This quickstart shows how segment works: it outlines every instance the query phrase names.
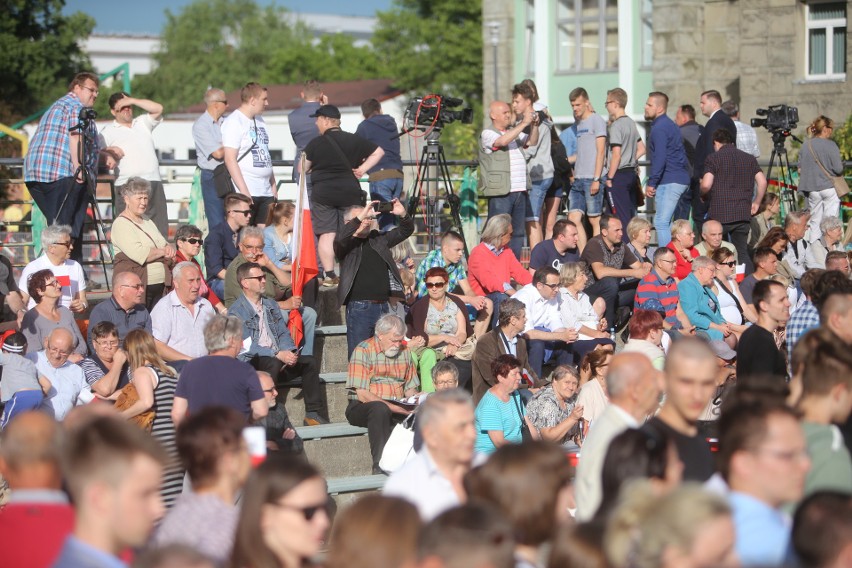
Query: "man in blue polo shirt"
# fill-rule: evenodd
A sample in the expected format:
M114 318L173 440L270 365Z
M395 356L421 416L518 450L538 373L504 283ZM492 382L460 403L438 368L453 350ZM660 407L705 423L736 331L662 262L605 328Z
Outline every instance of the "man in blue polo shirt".
M564 263L580 261L580 252L578 248L579 233L575 223L566 219L560 219L553 226L553 238L542 241L535 246L531 252L529 266L529 271L534 274L536 270L549 266L559 271Z
M677 284L673 276L676 261L673 250L664 247L656 249L653 257L654 267L639 283L634 300L634 309L642 309L663 312L664 322L664 328L668 330L692 330L692 326L680 308Z

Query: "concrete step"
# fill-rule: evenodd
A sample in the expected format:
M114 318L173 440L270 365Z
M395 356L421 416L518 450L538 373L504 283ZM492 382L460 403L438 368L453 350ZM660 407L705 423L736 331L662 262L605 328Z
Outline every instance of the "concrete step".
M362 476L370 476L372 472L372 462L366 429L352 426L345 422L316 426L300 426L295 429L303 439L307 458L313 464L318 467L326 478L348 478Z
M314 356L320 362L320 373L335 373L346 372L348 368L348 363L346 333L346 325L336 325L334 326L321 326L317 328L314 351Z
M321 377L329 411L329 417L332 422L346 422L345 411L348 401L345 387L346 373L322 373ZM285 406L291 421L294 425L301 426L305 413L303 399L300 387L295 386L279 392L280 397L285 397Z

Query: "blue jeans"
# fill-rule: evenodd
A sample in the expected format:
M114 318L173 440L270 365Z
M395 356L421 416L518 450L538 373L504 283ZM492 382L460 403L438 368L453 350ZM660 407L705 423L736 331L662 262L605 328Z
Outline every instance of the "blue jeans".
M200 169L200 180L202 192L202 196L208 225L208 230L224 222L225 218L223 200L217 195L213 175L213 170Z
M369 190L371 199L383 202L389 202L395 199L399 199L403 190L403 178L391 178L383 180L369 183ZM384 232L391 229L395 226L395 216L391 213L382 213L378 218L380 231Z
M486 295L493 303L492 324L492 328L498 327L499 323L500 304L504 301L510 297L507 294L502 292L493 292Z
M572 345L563 341L527 340L527 347L529 363L531 370L535 372L538 377L542 378L542 368L544 363L554 358L557 365L569 365L573 364L574 356L572 349Z
M493 197L488 199L488 217L490 218L499 214L509 214L511 218L512 228L512 236L508 246L519 260L522 246L523 248L525 237L525 223L530 206L529 196L527 191L518 191L499 197Z
M373 337L377 320L383 315L389 312L389 304L386 302L380 303L369 301L350 300L346 306L347 343L348 351L348 359L350 359L355 348L359 343Z
M208 275L207 283L211 290L223 301L225 297L224 290L224 280Z
M656 210L654 220L654 225L657 233L658 247L665 247L671 240L670 228L672 219L680 202L682 196L687 190L689 186L685 184L670 183L660 185L656 188L655 201Z
M601 216L603 207L604 191L603 183L601 182L599 192L591 196L590 189L593 179L575 179L569 193L569 212L574 211L584 212L589 217Z
M530 191L529 197L531 209L527 211L526 221L539 221L542 216L542 208L549 189L553 183L553 177L532 182L532 187Z
M85 185L76 182L75 177L65 177L52 182L40 182L30 181L26 183L28 189L33 199L47 220L47 224L67 225L71 226L71 236L74 246L71 252L71 259L82 263L83 248L82 242L83 227L86 215L87 190Z

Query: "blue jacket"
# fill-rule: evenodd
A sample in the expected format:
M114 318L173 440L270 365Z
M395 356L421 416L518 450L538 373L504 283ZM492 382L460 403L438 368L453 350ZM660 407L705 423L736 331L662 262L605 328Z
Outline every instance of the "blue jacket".
M357 128L355 134L372 142L383 149L384 155L376 165L368 171L370 173L385 169L403 169L400 153L400 144L398 128L394 119L388 115L380 114L371 117L361 122Z
M651 164L649 169L647 186L657 188L661 185L672 183L689 185L690 181L689 165L680 131L677 126L666 114L656 117L652 123L647 148L648 158Z
M285 319L280 308L272 299L262 298L263 311L270 333L277 343L277 349L272 349L265 347L261 347L258 343L260 336L260 321L257 312L243 293L235 301L229 309L228 314L239 317L243 322L243 340L251 337L251 345L248 350L239 354L238 358L243 361L249 361L255 356L261 356L274 357L278 351L294 351L296 347L291 336Z
M287 259L287 265L292 262L290 247L281 240L276 231L274 226L270 225L264 229L264 245L263 252L278 268L282 268L285 263L282 259Z
M723 335L720 331L708 328L712 322L721 325L726 323L720 311L718 299L711 289L701 285L692 272L685 279L678 283L678 290L680 298L681 307L691 323L696 326L696 330L704 332L713 340L723 340Z
M227 222L223 222L211 228L203 244L205 265L207 273L207 280L209 281L217 278L217 274L222 270L227 270L230 263L239 253L239 251L234 243L234 234Z

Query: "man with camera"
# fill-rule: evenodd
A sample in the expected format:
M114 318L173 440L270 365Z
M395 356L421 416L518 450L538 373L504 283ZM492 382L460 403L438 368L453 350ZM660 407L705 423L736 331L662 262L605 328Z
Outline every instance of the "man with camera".
M311 218L314 231L318 238L318 255L324 271L323 286L331 287L341 282L334 270L334 247L335 237L343 225L343 217L347 210L356 205L363 206L366 200L359 180L383 158L384 152L381 147L359 136L342 131L340 127L341 114L336 106L328 104L320 106L311 116L315 119L320 135L312 140L304 149L305 163L305 172L310 173L312 181L311 208Z
M24 179L33 199L46 218L48 225L68 225L72 227L73 250L70 257L79 262L83 259L81 241L86 208L86 172L96 176L99 152L97 136L91 136L85 145L82 134L92 134L95 115L91 108L99 94L99 80L96 74L87 72L77 73L71 82L68 93L56 101L43 116L36 131L31 140L24 164ZM103 152L107 167L112 168L123 155L120 149L107 148Z

